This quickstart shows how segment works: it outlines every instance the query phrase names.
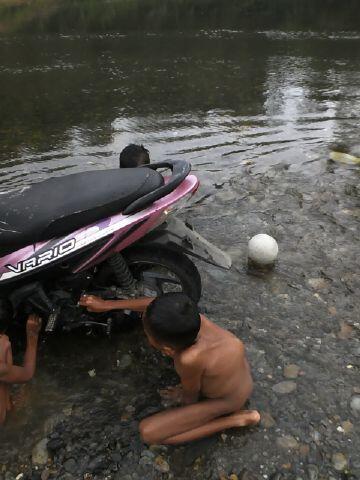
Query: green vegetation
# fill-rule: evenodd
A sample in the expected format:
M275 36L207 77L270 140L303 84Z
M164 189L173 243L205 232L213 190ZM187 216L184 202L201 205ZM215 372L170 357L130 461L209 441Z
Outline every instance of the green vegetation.
M0 0L0 32L42 32L49 33L98 32L155 31L171 29L226 28L252 28L302 30L312 29L317 30L354 30L358 29L359 7L359 0L275 0Z

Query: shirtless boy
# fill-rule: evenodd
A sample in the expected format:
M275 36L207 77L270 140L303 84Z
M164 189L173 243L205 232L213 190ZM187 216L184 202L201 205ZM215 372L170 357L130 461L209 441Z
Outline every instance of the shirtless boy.
M24 360L24 364L22 367L13 365L11 344L8 337L5 333L7 325L10 319L9 313L1 309L0 320L0 425L5 421L7 413L12 406L9 389L9 384L16 383L24 383L30 380L35 374L38 337L41 326L41 321L39 317L35 315L30 315L27 321L26 331L27 333L27 345Z
M140 424L140 433L144 442L150 444L175 444L187 442L201 438L229 428L240 427L257 424L261 418L256 410L243 410L244 404L252 393L253 383L243 344L237 337L216 325L199 313L195 304L183 293L168 293L153 300L148 298L132 300L106 301L91 296L82 298L80 304L92 311L106 311L114 309L131 309L137 311L145 311L143 322L145 333L151 345L173 359L175 368L181 380L181 386L168 388L166 392L167 396L177 399L183 406L158 413L143 420Z

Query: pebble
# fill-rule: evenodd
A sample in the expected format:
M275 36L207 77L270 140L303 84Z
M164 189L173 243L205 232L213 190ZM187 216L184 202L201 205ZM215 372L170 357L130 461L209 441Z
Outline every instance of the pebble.
M154 465L156 470L162 473L166 473L170 471L170 469L169 465L165 459L161 456L159 456L155 458L155 462Z
M294 364L289 364L284 367L284 377L286 378L293 379L297 378L300 372L300 368L298 365Z
M296 390L297 389L297 385L295 382L289 381L285 381L278 383L273 386L272 389L275 393L282 394L288 394Z
M336 453L332 455L332 463L335 469L335 470L340 471L344 470L347 466L348 463L346 458L344 454L340 453Z
M75 474L77 470L77 465L76 461L72 458L69 458L63 465L63 466L67 473Z
M358 413L359 411L360 413L360 395L353 396L350 402L350 406L353 411Z
M328 288L329 284L328 283L325 279L320 277L321 278L310 278L308 281L309 286L316 290L320 290Z
M97 370L93 369L88 371L88 375L92 378L96 376L96 371Z
M267 429L268 429L274 426L276 423L274 419L269 412L260 412L260 418L261 416L260 425L262 426Z
M282 448L287 449L294 449L298 448L299 445L297 441L294 437L289 435L290 436L285 436L277 438L276 441L277 445Z
M344 431L344 433L349 434L353 429L353 424L348 420L347 420L343 422L342 421L341 425Z
M32 463L36 465L46 465L48 461L49 457L49 455L47 449L47 442L48 442L47 438L43 438L45 439L40 440L34 447L32 451Z
M353 328L352 326L344 322L342 322L340 326L340 330L337 335L339 339L345 340L350 338L352 336Z
M123 370L131 366L132 362L132 357L128 354L124 354L117 362L117 367L122 370Z
M46 468L46 470L45 468L41 474L41 480L48 480L50 476L50 470Z
M318 475L319 477L318 471L318 467L315 465L309 464L307 468L308 470L309 480L318 480Z
M238 476L236 474L232 474L229 476L229 480L238 480Z

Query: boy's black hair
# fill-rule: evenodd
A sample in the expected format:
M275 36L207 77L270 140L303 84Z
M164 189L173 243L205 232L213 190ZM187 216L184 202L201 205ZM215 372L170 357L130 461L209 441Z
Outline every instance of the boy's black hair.
M119 164L120 168L134 168L142 165L146 165L150 163L149 151L142 145L130 144L124 148L120 154L119 159Z
M0 334L2 334L6 332L12 320L12 311L11 306L9 301L4 299L0 299Z
M148 307L144 319L144 326L148 329L150 334L158 341L166 345L183 349L187 348L194 344L199 333L201 322L199 311L195 303L186 295L182 293L167 293L156 298Z

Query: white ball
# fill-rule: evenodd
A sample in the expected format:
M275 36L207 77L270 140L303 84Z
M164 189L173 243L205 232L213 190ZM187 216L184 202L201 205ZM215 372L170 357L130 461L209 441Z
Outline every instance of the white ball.
M274 238L266 234L258 234L251 238L248 244L248 255L250 259L259 264L267 265L272 263L276 260L278 253L278 244Z

